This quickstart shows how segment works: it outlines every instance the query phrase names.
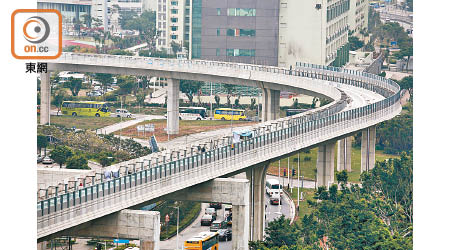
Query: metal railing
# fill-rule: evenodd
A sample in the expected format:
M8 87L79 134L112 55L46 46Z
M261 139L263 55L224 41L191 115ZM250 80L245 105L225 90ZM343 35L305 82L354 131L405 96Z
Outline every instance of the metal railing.
M277 123L272 128L259 131L253 138L233 144L230 140L221 146L211 147L204 152L195 152L191 151L189 157L186 151L181 155L160 160L145 159L139 162L140 166L133 165L134 169L131 173L125 172L123 176L97 183L93 181L90 186L42 200L37 203L38 233L44 235L50 232L43 229L53 224L71 223L73 218L91 213L98 209L108 206L120 209L143 202L152 194L157 197L246 167L334 138L338 136L353 132L391 118L400 112L401 108L399 101L401 92L399 86L394 82L371 74L340 69L317 68L300 65L294 70L273 67L254 65L237 64L221 62L174 60L166 59L107 56L116 58L127 67L131 67L123 61L136 61L135 66L143 65L139 60L150 61L156 65L177 63L184 64L181 68L190 67L194 70L199 70L201 64L213 71L218 67L232 68L251 72L254 76L254 71L265 72L278 75L272 77L275 82L283 82L291 79L300 78L306 77L321 80L332 81L338 84L346 84L366 89L380 94L387 97L378 102L346 111L342 111L345 106L345 101L335 103L334 110L326 110L306 115L300 115L279 119L282 123ZM117 64L102 59L98 56L89 56L91 62L112 65ZM65 53L60 61L68 61ZM122 208L116 203L123 203Z

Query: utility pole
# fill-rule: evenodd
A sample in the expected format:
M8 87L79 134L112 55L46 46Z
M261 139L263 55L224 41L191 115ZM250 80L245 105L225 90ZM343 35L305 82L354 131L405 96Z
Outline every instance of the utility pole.
M300 182L299 180L300 174L300 152L298 152L298 156L297 160L298 164L297 168L298 166L297 174L298 172L297 177L298 184L299 186ZM298 212L300 209L299 205L300 199L300 187L298 186L297 188L297 196Z
M177 231L176 247L177 250L179 249L179 207L170 207L172 208L176 208L177 210L177 229L176 233Z
M288 172L287 170L288 174L287 172L288 181L287 179L288 187L289 189L290 186L290 176L289 178L290 174L289 171L290 173L290 158L288 155Z

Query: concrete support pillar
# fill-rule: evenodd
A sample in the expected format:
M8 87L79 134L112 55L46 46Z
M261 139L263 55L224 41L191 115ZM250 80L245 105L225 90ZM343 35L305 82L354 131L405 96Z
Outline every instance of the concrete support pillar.
M126 209L119 212L115 213L93 220L88 224L62 231L61 235L65 235L75 237L89 237L112 238L117 238L136 240L140 240L142 250L159 250L160 224L160 213L157 211L132 210Z
M183 200L207 202L216 202L232 204L232 230L233 234L232 241L232 250L247 250L248 248L250 225L250 204L249 200L250 194L250 183L247 179L224 178L216 178L216 179L193 186L188 189L184 189L170 194L163 197L163 199L170 200L175 200L179 201Z
M264 163L250 168L246 172L246 176L250 183L250 221L249 225L250 229L250 236L249 240L255 241L256 240L263 240L264 235L265 221L265 189L266 173L270 163Z
M339 140L337 150L338 148L337 157L337 171L347 170L345 171L350 172L351 172L351 156L352 142L352 138L351 136L347 137L347 138Z
M167 132L169 135L172 134L178 134L179 132L179 98L180 84L180 80L176 79L169 79L171 78L167 79L168 86L167 87Z
M152 241L140 240L140 250L154 250L159 249L155 247L155 241Z
M324 186L328 187L329 183L331 184L334 180L334 162L335 146L335 142L318 146L317 161L317 185L320 186Z
M366 129L362 130L361 145L361 172L366 171L367 171L374 168L375 164L375 154L376 132L376 128L377 127L373 126Z
M41 80L41 94L40 115L40 125L42 125L49 124L50 120L50 116L51 96L50 73L50 72L48 73L42 73L40 74Z
M278 90L274 90L263 88L262 91L262 120L263 122L271 120L274 120L279 118L280 106L280 91Z
M233 217L232 230L233 234L232 247L233 250L249 250L248 244L249 240L249 230L248 230L250 222L249 215L249 205L232 205L232 211Z
M45 241L41 242L38 242L37 244L37 248L35 249L40 250L46 250L47 248L46 246L47 242Z

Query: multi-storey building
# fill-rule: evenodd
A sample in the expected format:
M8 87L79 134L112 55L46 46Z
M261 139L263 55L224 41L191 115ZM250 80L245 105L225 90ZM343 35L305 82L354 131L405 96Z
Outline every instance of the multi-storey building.
M92 0L37 0L37 9L54 9L59 10L63 17L63 23L67 24L71 24L75 21L81 20L84 15L90 15L92 6Z
M91 13L93 17L97 18L103 21L103 25L102 26L106 28L106 30L113 32L117 32L121 30L119 23L120 13L123 12L130 11L134 12L139 15L146 10L151 10L155 8L154 0L92 0L93 4L92 3L93 8ZM106 14L104 13L106 9Z
M100 27L104 27L106 30L114 32L120 30L119 22L120 12L129 11L133 11L139 15L146 10L156 10L156 0L38 0L38 9L56 9L60 11L63 17L63 26L69 26L73 25L74 21L83 21L83 16L88 15L94 18L101 20L102 24Z
M200 58L203 59L239 62L272 65L277 65L278 29L279 0L267 0L263 1L257 0L192 0L192 17L191 26L192 30L190 40L190 56L194 59Z
M323 65L329 65L340 66L348 62L348 42L349 16L350 0L280 0L280 16L279 20L280 32L278 65L284 67L294 66L296 62L304 62Z
M353 34L353 35L361 38L363 36L362 32L367 30L368 26L368 18L369 4L369 0L350 0L349 21L349 29Z
M170 54L172 51L172 43L175 43L182 47L187 47L189 39L190 15L190 10L191 0L157 0L158 2L156 13L157 30L159 31L159 37L157 40L157 49L166 49Z

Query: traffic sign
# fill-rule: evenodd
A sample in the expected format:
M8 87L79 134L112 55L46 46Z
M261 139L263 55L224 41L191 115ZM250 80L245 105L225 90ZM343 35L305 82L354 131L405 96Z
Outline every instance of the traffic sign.
M154 132L155 130L155 125L153 124L145 124L144 127L145 127L145 131L150 132Z

